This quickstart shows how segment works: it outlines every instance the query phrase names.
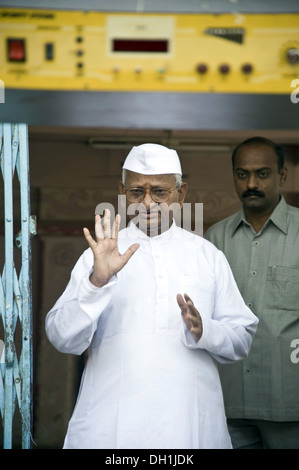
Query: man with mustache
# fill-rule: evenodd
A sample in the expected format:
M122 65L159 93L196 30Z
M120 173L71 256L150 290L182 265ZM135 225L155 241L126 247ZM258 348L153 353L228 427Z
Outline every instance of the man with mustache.
M285 166L283 149L270 140L260 137L254 137L243 142L235 148L232 155L233 173L235 188L243 206L239 212L217 223L206 232L205 237L224 252L229 262L244 300L259 319L259 325L248 357L239 363L221 366L220 371L229 428L234 448L242 448L299 449L299 365L292 361L292 342L299 337L299 209L287 205L280 192L286 180L287 170Z
M183 204L187 186L182 180L181 165L176 151L157 144L145 144L133 148L125 160L120 192L133 207L132 216L136 209L139 213L124 230L119 231L119 215L111 229L109 212L105 213L102 226L100 215L96 217L94 238L86 227L83 232L90 247L82 255L74 268L68 286L47 317L46 328L49 339L59 351L72 354L80 354L88 348L88 357L76 406L68 427L64 449L174 449L231 448L224 410L222 393L216 361L222 362L240 360L248 353L258 320L243 301L224 255L206 240L177 226L174 220L168 216ZM164 204L169 208L169 214L149 210Z

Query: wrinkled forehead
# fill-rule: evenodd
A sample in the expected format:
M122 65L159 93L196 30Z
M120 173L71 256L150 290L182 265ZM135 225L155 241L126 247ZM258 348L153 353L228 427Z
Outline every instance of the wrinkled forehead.
M146 175L129 171L130 170L126 170L126 187L130 186L131 187L137 186L148 187L155 187L159 186L164 187L172 186L175 182L175 174L150 175Z

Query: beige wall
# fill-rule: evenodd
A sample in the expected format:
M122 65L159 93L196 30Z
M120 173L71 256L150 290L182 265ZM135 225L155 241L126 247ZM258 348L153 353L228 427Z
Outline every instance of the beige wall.
M101 202L116 202L122 164L134 139L133 131L122 138L115 129L114 134L102 134L95 130L104 144L108 138L112 143L126 140L130 143L122 146L121 142L116 147L108 144L99 149L90 147L87 143L89 138L88 131L75 131L64 134L44 134L32 131L30 142L31 186L39 191L39 221L41 225L56 224L80 225L82 221L92 222L95 206ZM177 149L180 156L185 180L188 184L187 202L204 202L204 224L207 226L235 211L239 206L234 190L231 169L231 151L242 139L262 131L249 131L241 134L207 133L203 135L199 134L177 133L172 137L170 145ZM273 138L284 146L289 174L284 190L286 194L299 192L299 132L287 134L269 131L261 134ZM150 141L160 141L167 144L163 131L152 134L137 132L138 143Z

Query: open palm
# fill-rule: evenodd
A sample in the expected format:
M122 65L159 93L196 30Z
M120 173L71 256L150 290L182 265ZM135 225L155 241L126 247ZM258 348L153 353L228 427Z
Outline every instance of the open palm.
M93 252L94 258L94 267L92 275L90 277L91 282L98 287L102 287L107 284L113 275L120 271L140 246L137 244L133 244L127 249L125 253L120 254L118 249L117 242L120 223L120 217L118 213L111 229L111 220L110 211L106 208L103 220L103 227L102 225L100 216L96 214L95 223L95 240L91 235L87 228L83 228L84 235L89 245Z

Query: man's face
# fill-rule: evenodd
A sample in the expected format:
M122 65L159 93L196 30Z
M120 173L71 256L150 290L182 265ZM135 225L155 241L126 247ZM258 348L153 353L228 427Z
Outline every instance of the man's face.
M187 187L184 182L181 187L177 189L174 175L144 175L128 171L126 173L126 183L124 187L120 182L120 193L126 195L127 205L127 213L130 218L134 219L134 221L138 220L138 225L140 229L149 235L156 235L168 229L172 223L173 211L178 210L182 205L184 200ZM136 201L134 200L139 197L140 200Z
M258 213L264 213L272 211L279 201L280 195L280 189L283 185L286 178L286 168L283 168L279 173L278 168L278 158L274 150L269 146L263 144L258 146L245 146L240 148L236 155L234 164L233 173L236 191L245 209Z

